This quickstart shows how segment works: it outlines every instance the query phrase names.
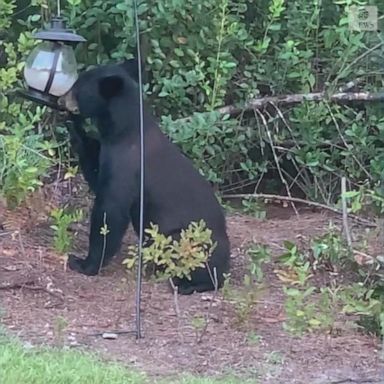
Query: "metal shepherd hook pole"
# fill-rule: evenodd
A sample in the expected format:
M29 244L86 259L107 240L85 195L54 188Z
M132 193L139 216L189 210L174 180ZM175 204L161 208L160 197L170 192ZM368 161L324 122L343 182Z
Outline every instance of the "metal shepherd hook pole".
M133 0L134 15L136 31L138 74L139 84L140 126L140 201L139 234L138 257L137 271L136 292L136 338L138 339L142 338L141 327L141 298L142 276L142 250L144 230L144 186L144 142L144 125L143 100L142 77L140 38L139 32L140 34L137 0Z

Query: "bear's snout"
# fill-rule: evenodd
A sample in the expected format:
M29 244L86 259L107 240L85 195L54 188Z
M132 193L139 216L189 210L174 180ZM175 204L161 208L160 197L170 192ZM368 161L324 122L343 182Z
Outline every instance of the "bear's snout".
M59 98L57 102L60 107L64 108L73 114L78 114L80 113L78 105L75 99L72 91L69 91L69 92Z

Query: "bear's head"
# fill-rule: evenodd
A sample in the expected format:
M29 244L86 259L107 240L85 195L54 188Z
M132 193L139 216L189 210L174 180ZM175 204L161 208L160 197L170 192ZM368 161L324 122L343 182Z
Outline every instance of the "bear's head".
M101 114L105 113L112 101L119 97L128 96L133 93L134 97L138 97L137 91L138 73L138 65L136 59L131 59L118 64L110 64L99 66L84 72L80 73L79 77L71 89L64 95L58 99L58 104L73 114L81 114L83 118L93 117L97 117Z

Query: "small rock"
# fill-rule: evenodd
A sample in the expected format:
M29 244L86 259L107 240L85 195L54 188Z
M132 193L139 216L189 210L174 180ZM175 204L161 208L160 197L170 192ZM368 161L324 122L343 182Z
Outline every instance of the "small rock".
M33 345L29 342L25 342L23 345L24 348L28 350L32 349L33 347Z
M2 267L4 268L4 270L11 272L16 271L18 270L17 266L11 265L10 266L6 266Z
M219 302L219 299L213 295L202 295L201 297L201 301L211 302L212 301L216 303Z
M118 335L116 333L112 333L106 332L102 334L103 339L107 339L114 340L118 338Z

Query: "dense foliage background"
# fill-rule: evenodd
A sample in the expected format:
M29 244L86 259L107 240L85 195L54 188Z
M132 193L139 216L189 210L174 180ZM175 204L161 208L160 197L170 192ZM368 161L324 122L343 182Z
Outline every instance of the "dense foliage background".
M288 188L294 194L329 203L333 203L339 194L340 177L345 174L352 188L359 191L378 187L383 174L384 120L380 103L340 105L309 102L289 107L270 105L260 112L248 111L236 116L219 115L216 108L229 104L242 105L252 97L322 91L333 93L350 81L357 81L361 89L372 91L382 89L383 57L382 35L378 32L354 32L348 26L348 6L365 2L354 0L298 0L287 2L283 0L207 0L199 2L192 0L139 1L140 25L146 73L146 94L165 131L195 162L204 174L225 193L240 191L260 191L286 194ZM35 42L30 37L33 31L43 25L56 10L56 1L40 0L0 0L0 147L0 191L9 200L21 201L29 190L35 188L53 163L63 160L61 141L67 139L51 112L14 98L11 93L20 83L23 61ZM78 61L82 67L132 57L135 51L135 42L132 3L126 0L71 0L62 2L63 12L70 25L89 40L77 48ZM384 5L378 4L380 13Z

